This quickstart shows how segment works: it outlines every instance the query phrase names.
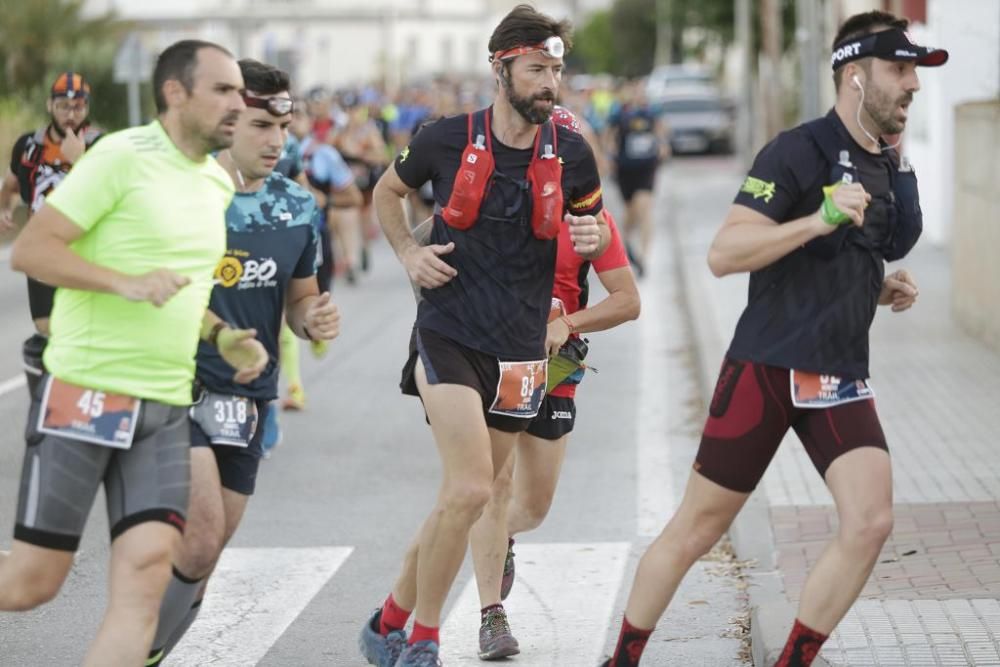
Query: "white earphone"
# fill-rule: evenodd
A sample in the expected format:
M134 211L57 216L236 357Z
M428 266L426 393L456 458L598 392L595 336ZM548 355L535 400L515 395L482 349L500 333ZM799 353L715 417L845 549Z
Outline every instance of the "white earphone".
M862 89L862 84L861 84L859 79L856 74L852 76L852 80L854 84L854 86L860 90Z

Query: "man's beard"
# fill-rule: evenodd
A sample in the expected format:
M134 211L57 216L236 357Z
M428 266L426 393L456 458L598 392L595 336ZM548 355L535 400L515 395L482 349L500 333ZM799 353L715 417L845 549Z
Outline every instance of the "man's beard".
M908 93L895 100L891 100L883 93L874 86L869 86L865 91L866 95L863 107L876 126L881 135L893 135L901 133L905 128L905 121L901 122L894 115L897 108L902 104L912 102L912 94Z
M82 120L79 124L75 126L68 123L65 128L59 125L54 116L50 115L50 126L60 139L64 139L67 135L67 128L71 129L74 133L78 133L87 123L87 119Z
M238 120L239 112L227 114L210 132L206 133L196 123L193 127L197 132L204 151L207 154L229 148L232 145L234 138L233 134L227 134L222 127L225 123Z
M504 73L501 78L509 103L524 119L530 123L538 125L545 123L551 116L555 101L554 92L545 92L535 95L524 97L518 95L515 91L509 73ZM549 100L553 104L546 109L535 107L535 101Z

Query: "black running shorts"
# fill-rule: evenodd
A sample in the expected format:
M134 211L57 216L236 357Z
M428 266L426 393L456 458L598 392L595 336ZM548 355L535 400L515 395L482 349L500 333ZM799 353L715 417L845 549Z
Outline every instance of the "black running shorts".
M539 413L526 430L529 434L542 439L555 441L572 432L575 424L576 413L575 398L547 395Z
M480 395L487 426L506 432L517 433L528 429L532 419L493 414L489 410L496 396L500 375L499 361L496 357L470 348L428 329L414 328L409 347L409 357L403 369L400 386L404 394L419 396L415 376L416 364L418 357L423 363L429 384L455 384L470 387Z
M112 540L133 526L149 521L165 522L183 530L188 503L190 483L188 408L143 400L131 449L120 450L37 432L37 418L44 382L33 395L26 431L27 444L21 477L14 538L38 546L67 551L76 551L98 487L104 484Z
M48 341L47 337L39 333L35 333L22 343L22 359L29 392L29 396L33 396L38 388L45 370L43 360L43 355Z
M873 399L861 400L823 409L794 407L791 399L790 370L727 358L724 362L712 399L694 469L707 478L731 490L746 493L752 492L764 474L787 430L793 427L821 477L837 457L858 447L873 447L888 450Z
M253 495L261 458L263 457L262 442L268 410L272 409L269 401L261 399L255 401L258 415L256 430L247 447L242 447L212 444L203 430L194 420L190 420L191 447L211 447L215 456L222 486L227 489L248 496Z
M40 282L30 277L27 278L29 305L29 309L32 320L48 318L51 316L56 288Z
M617 175L617 181L623 200L627 203L631 202L635 194L640 191L653 192L657 165L654 163L635 166L620 166Z

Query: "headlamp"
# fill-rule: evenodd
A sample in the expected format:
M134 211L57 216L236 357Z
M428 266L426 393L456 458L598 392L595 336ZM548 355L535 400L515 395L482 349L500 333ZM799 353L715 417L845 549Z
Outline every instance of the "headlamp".
M249 107L263 109L267 110L269 114L278 117L284 116L291 113L294 107L293 99L281 96L263 97L256 97L244 94L243 99L244 103Z
M561 37L554 35L548 38L540 44L519 46L509 49L495 52L491 57L491 62L494 60L505 60L519 56L534 53L543 53L545 56L556 59L564 57L565 53L565 45Z

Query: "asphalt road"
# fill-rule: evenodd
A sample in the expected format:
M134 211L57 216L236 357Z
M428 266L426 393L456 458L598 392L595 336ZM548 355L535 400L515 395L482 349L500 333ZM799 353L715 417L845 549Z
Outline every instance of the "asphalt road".
M384 241L377 242L373 270L354 287L335 283L334 294L343 314L343 334L320 361L303 348L303 372L309 398L306 412L281 415L284 442L262 466L256 495L210 590L204 613L169 665L361 665L355 638L364 619L388 592L407 544L431 506L439 479L437 456L418 401L400 394L397 387L415 307L405 276ZM579 416L554 506L544 526L520 538L519 576L507 608L523 650L511 665L594 665L612 646L638 556L677 503L694 453L701 420L687 327L670 244L670 174L673 169L711 169L715 157L676 161L662 173L657 208L658 239L652 265L641 285L644 311L639 321L592 336L590 364L600 371L587 377L578 397ZM0 665L78 665L98 624L105 599L108 540L103 495L98 496L72 573L60 597L40 609L24 614L0 613ZM740 639L729 636L746 607L731 569L710 561L698 565L655 634L644 664L743 665ZM27 395L15 382L20 372L20 343L30 332L23 276L10 272L4 249L0 264L0 424L0 549L9 546L22 456ZM455 583L444 628L445 664L473 664L478 618L468 561ZM622 217L620 202L609 193L609 205ZM604 295L594 278L592 300Z

